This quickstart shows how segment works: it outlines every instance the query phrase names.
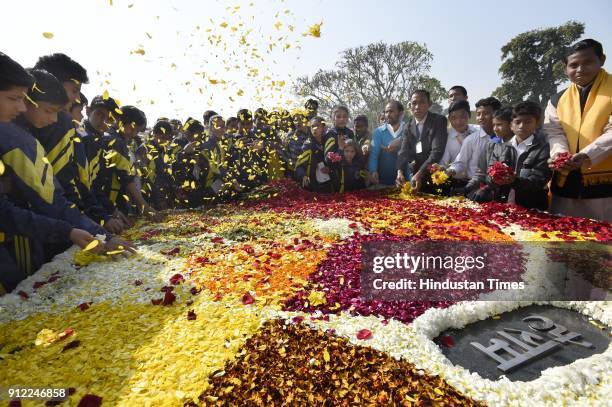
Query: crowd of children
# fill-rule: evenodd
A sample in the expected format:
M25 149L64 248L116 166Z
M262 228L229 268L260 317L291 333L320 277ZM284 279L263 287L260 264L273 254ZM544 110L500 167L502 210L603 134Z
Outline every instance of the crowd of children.
M466 89L458 85L449 90L448 118L430 111L432 102L427 90L414 90L408 105L413 118L405 122L403 103L390 100L381 116L381 125L370 135L367 115L356 115L349 129L350 112L346 106L334 106L329 124L318 114L318 102L311 98L300 111L239 109L235 117L224 118L211 109L203 113L203 120L158 118L150 127L143 111L134 106L120 105L116 98L106 93L87 99L81 92L81 85L88 83L87 70L67 55L59 53L41 57L29 70L0 52L0 292L9 291L48 260L73 244L90 248L96 251L127 253L134 250L132 244L118 237L131 223L131 215L143 215L155 221L162 219L161 211L171 208L196 208L208 203L228 201L268 181L291 177L305 189L315 192L342 192L371 187L412 184L413 189L436 194L461 195L478 202L501 201L544 210L548 209L550 180L556 168L559 179L577 168L571 157L561 164L556 155L551 159L548 139L542 128L542 111L538 103L527 101L506 108L493 96L476 102L476 124L470 124L471 112ZM605 57L594 41L579 49L593 49L602 66Z

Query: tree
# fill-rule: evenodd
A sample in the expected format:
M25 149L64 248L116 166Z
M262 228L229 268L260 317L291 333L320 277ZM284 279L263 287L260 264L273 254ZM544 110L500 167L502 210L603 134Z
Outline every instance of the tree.
M372 124L377 123L378 116L388 101L395 98L405 104L414 89L423 88L430 91L434 102L440 101L447 93L438 80L428 75L433 57L424 44L406 41L397 44L375 43L343 51L333 70L320 70L311 77L305 76L297 78L293 88L300 97L311 97L319 100L321 113L328 113L335 104L345 104L353 114L367 114Z
M584 23L569 21L563 25L557 27L534 30L519 34L501 48L503 64L498 68L504 83L494 91L494 95L505 103L513 105L527 99L537 102L544 108L552 95L556 94L558 86L566 80L563 70L562 59L568 47L578 39L584 32Z

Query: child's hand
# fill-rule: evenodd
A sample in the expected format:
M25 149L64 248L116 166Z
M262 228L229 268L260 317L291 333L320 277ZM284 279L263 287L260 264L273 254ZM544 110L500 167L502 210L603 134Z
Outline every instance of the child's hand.
M146 205L143 209L143 213L146 217L154 222L162 222L165 216L159 212L158 212L153 208L149 205Z
M362 151L363 155L368 155L369 151L369 144L368 146L367 144L362 146Z
M122 220L116 217L113 217L104 223L103 227L109 232L113 234L121 234L121 233L127 225L124 224Z
M304 176L302 180L302 186L305 187L309 186L310 182L310 180L308 176Z
M127 257L132 253L136 252L135 246L131 242L127 241L116 236L108 240L104 245L104 249L107 253L110 252L117 252L121 251L121 253L116 253L120 255L120 256ZM115 257L115 254L111 254L112 257Z
M77 245L82 249L84 249L91 242L96 238L88 232L84 230L76 228L73 228L70 232L69 237L72 242ZM92 251L96 251L95 249Z

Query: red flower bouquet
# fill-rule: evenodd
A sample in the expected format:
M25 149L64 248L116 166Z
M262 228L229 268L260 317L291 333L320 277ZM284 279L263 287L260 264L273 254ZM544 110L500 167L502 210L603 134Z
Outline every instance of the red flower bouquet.
M487 173L496 184L504 183L502 182L506 179L514 174L514 170L510 167L504 163L500 162L496 162L488 168Z
M329 152L327 155L327 160L333 163L337 163L342 161L342 156L334 152Z

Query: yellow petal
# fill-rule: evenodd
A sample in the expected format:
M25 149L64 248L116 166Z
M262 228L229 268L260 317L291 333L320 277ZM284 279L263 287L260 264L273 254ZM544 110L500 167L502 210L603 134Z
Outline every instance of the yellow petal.
M310 35L314 37L319 38L321 34L321 29L322 21L321 23L315 24L309 27L307 32L303 34L305 36Z
M54 34L50 32L43 32L42 34L44 38L48 39L52 39L54 36Z
M330 355L327 350L326 348L323 353L323 357L325 361L325 362L329 362L330 360Z
M97 247L100 243L100 241L96 239L94 240L93 240L82 250L84 251L88 251L92 250Z

